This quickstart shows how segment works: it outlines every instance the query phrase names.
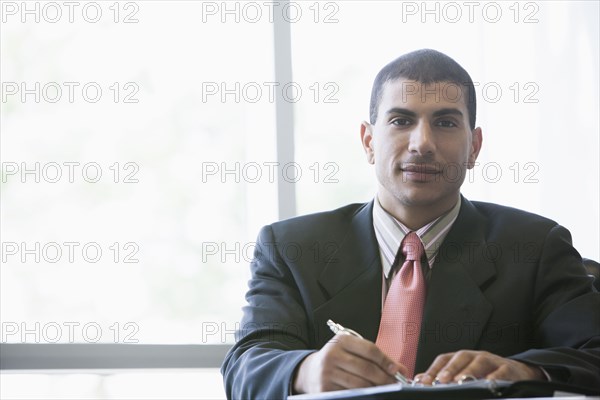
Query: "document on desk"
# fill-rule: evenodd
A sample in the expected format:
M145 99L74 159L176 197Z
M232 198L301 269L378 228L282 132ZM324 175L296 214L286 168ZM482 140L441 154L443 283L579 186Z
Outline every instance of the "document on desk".
M477 380L458 384L454 383L450 384L440 384L433 386L415 385L398 383L373 387L326 392L308 395L297 395L289 396L288 399L293 400L330 400L351 399L355 400L364 399L433 399L437 400L450 399L480 399L497 397L501 393L502 389L510 386L513 382L486 380Z
M308 394L288 396L289 400L339 400L344 399L361 400L366 399L409 400L489 399L503 397L507 398L514 397L548 397L569 395L574 396L598 396L597 390L557 383L536 381L521 381L517 382L486 380L477 380L458 384L440 384L433 386L414 385L398 383L373 387L326 392L315 394Z

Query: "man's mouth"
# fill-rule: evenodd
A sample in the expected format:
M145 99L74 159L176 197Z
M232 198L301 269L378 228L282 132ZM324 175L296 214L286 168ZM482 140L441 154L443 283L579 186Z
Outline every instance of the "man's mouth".
M400 169L405 172L413 173L428 174L438 174L442 172L441 168L439 166L430 164L419 164L405 163L400 165Z
M400 163L401 178L403 182L424 183L432 182L437 181L442 171L439 165L422 163Z

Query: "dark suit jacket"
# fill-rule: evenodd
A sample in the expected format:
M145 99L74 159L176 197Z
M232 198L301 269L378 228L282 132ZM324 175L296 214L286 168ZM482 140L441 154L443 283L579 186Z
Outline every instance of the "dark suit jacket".
M471 202L463 198L459 216L440 247L427 288L427 297L415 371L423 373L438 354L466 349L484 350L546 368L555 380L600 388L600 295L592 286L592 278L587 276L579 254L572 246L570 232L551 220L523 211L487 203ZM369 340L376 341L381 313L382 268L372 220L373 202L365 204L354 204L333 211L294 218L264 227L260 232L251 266L252 273L237 342L224 360L222 370L228 399L281 399L286 397L295 368L311 352L319 349L333 336L325 323L329 319L356 330Z

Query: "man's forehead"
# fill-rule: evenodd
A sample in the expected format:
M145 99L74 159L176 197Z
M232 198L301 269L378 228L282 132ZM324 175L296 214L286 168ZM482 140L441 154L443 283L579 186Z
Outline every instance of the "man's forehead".
M466 110L466 102L468 97L464 86L454 82L445 81L425 83L418 81L400 78L385 83L383 90L381 104L388 103L396 105L403 104L410 104L417 105L420 103L430 105L438 104L444 107L452 106L458 108L462 108Z

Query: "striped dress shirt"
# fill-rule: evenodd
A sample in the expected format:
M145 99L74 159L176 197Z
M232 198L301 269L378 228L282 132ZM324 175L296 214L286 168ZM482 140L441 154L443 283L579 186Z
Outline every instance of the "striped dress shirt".
M373 220L374 228L379 247L383 272L382 305L384 301L392 281L399 268L403 263L402 257L396 268L392 272L392 267L397 253L401 243L404 238L411 230L382 208L377 197L374 202L373 213ZM424 267L424 277L429 280L432 268L440 246L458 216L461 204L461 200L459 195L456 205L450 210L417 230L416 233L422 241L427 259L427 263L423 263Z

